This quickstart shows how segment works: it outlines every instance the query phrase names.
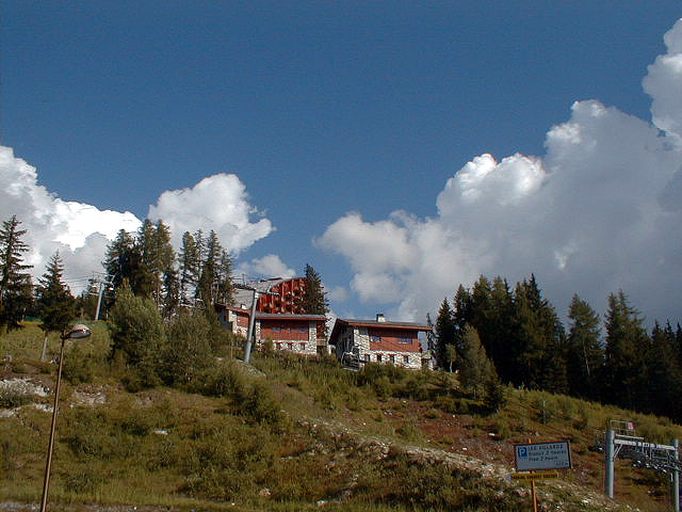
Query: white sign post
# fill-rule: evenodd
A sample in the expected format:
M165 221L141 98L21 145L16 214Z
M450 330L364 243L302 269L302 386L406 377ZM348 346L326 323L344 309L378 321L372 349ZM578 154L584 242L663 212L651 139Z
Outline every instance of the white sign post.
M572 467L569 441L550 442L521 444L514 445L515 461L516 470L520 472L527 471L534 471L564 469L569 469Z
M533 443L529 439L527 444L518 444L514 445L515 466L517 471L518 476L527 476L531 484L531 497L534 512L538 512L538 507L535 480L538 479L554 477L558 476L557 472L550 470L569 469L572 467L569 441L564 441Z

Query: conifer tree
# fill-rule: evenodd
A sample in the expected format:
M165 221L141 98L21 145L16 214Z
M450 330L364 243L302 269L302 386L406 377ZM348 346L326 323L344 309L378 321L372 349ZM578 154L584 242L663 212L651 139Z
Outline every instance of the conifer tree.
M201 254L200 249L193 235L188 230L183 234L182 245L179 257L180 287L180 297L181 303L186 304L195 296L201 270Z
M58 251L51 258L43 275L39 280L39 284L36 289L36 300L37 312L42 321L40 327L45 333L43 348L40 360L45 360L48 337L51 332L63 333L76 314L75 301L68 287L63 281L63 264Z
M28 251L29 247L22 239L27 231L19 228L21 223L15 215L8 220L3 222L0 232L0 331L4 329L11 330L21 328L20 322L32 303L32 286L30 274L26 272L32 266L24 264L22 254Z
M604 375L604 386L606 397L609 402L629 408L633 408L638 405L637 397L639 393L638 387L641 383L641 379L644 372L643 356L648 344L648 338L641 319L637 311L629 305L627 297L622 290L615 294L610 294L608 301L608 307L605 324L606 336Z
M598 315L587 302L583 300L576 294L572 299L569 309L568 317L570 322L567 344L567 372L570 393L575 396L594 399L599 399L598 379L601 372L604 359L604 352L600 342L600 320Z
M531 388L544 389L555 392L563 392L567 389L565 359L563 343L563 328L552 305L543 298L534 276L517 284L514 296L514 352L515 368L513 383L518 384L525 384Z
M216 302L221 304L230 305L233 303L234 290L232 281L233 279L233 262L232 258L227 250L223 249L216 270Z
M439 309L435 327L436 351L436 359L438 367L443 369L448 367L447 346L455 344L455 327L453 313L447 298L444 298Z
M488 357L482 344L477 331L473 326L467 325L464 330L462 339L463 343L463 350L461 368L459 373L461 382L464 386L472 391L476 399L482 397L489 383L499 380L496 373L494 366Z
M656 322L652 331L649 345L645 355L646 376L640 386L645 386L641 395L645 396L647 400L641 400L640 408L644 411L667 416L677 421L682 420L682 405L679 400L679 394L682 387L682 371L676 358L675 336L670 325L663 328Z
M215 303L217 284L218 268L223 250L217 235L212 229L205 243L204 256L202 263L201 270L197 287L197 297L202 300L206 308L210 308Z
M513 349L512 345L514 338L514 302L513 295L506 280L498 276L493 280L490 292L488 320L488 327L485 331L486 337L482 341L501 378L508 382L513 371Z
M122 228L117 234L116 238L107 246L107 251L103 265L107 273L107 279L116 291L121 285L126 280L132 288L135 289L134 285L138 272L138 268L141 258L133 236Z
M329 311L329 305L320 274L309 264L306 263L304 279L305 284L302 294L297 302L297 310L306 314L311 314L326 315Z

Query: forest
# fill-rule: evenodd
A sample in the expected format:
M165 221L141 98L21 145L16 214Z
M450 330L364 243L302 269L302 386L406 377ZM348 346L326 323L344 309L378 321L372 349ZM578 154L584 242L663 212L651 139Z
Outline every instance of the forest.
M467 372L472 364L471 347L480 345L479 358L489 358L500 381L518 387L548 391L669 417L678 422L682 421L682 403L679 399L679 391L682 387L682 329L678 323L674 329L670 323L655 321L649 332L644 324L644 320L622 290L609 295L603 322L591 305L576 294L572 297L565 327L550 302L543 296L535 276L531 276L511 288L505 279L481 276L469 290L461 284L450 302L446 297L442 302L428 344L435 354L439 367Z

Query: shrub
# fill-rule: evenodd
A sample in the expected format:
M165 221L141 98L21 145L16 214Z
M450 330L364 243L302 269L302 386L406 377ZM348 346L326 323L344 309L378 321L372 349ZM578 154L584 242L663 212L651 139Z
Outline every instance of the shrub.
M139 384L145 387L151 387L160 383L159 375L161 355L165 344L165 335L161 317L156 305L149 299L134 296L130 288L123 286L118 291L115 306L111 309L109 328L112 341L112 356L116 357L117 353L123 354L126 365L139 375Z
M168 341L163 350L161 366L161 374L165 382L170 385L187 385L196 379L200 372L207 368L211 360L211 349L209 341L211 334L211 326L203 313L199 311L192 314L182 313L175 318L167 329L167 335Z
M13 408L28 404L32 399L31 395L24 391L2 386L0 389L0 407L5 408Z

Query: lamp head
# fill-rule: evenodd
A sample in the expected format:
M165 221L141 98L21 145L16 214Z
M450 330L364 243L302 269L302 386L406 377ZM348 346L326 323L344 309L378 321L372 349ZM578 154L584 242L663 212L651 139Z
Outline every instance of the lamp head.
M64 339L80 339L89 337L91 334L91 330L86 325L82 324L75 324L71 329L64 334Z

